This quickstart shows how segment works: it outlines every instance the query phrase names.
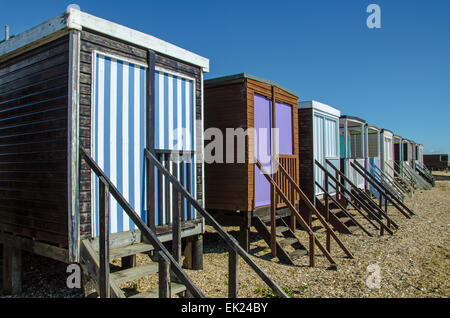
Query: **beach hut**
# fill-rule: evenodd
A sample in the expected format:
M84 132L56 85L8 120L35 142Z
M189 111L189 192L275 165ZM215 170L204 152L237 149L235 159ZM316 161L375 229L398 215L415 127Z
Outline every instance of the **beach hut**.
M394 145L393 136L394 138L393 132L386 129L382 129L380 135L381 165L381 169L385 174L393 179L394 177Z
M209 135L208 131L217 130L223 136L224 144L237 137L235 146L223 148L223 154L211 162L205 157L206 208L223 224L240 226L240 240L243 247L248 249L248 235L253 218L268 219L271 201L271 186L254 162L253 157L259 160L268 171L270 170L270 160L275 148L280 163L298 184L299 179L298 160L299 151L298 134L298 95L274 82L245 73L211 79L204 81L205 93L205 134ZM289 216L291 213L280 199L276 204L278 215ZM208 155L207 150L213 145L212 141L205 141L205 156ZM239 147L240 142L246 147ZM278 137L273 138L272 133Z
M381 164L380 137L380 133L381 129L373 124L365 124L364 129L365 137L364 135L365 143L365 149L364 153L365 157L365 167L370 174L380 176ZM378 198L378 192L370 183L366 181L365 187L373 194Z
M381 129L374 125L370 124L365 124L365 144L366 148L365 153L366 163L366 168L370 171L377 169L381 169L381 148L380 137Z
M307 196L313 201L323 196L323 191L314 183L317 182L325 189L325 183L324 172L315 163L315 159L324 167L328 167L327 160L333 164L338 170L340 167L339 119L341 114L339 110L328 105L312 100L314 101L304 101L299 103L299 119L298 123L299 129L299 133L300 185ZM335 194L335 189L330 186L328 190L330 194ZM330 171L334 176L334 171Z
M399 174L403 175L402 166L403 168L403 158L404 154L403 147L403 139L400 135L394 134L393 138L394 146L394 157L395 167L394 167Z
M171 241L173 226L181 224L177 238L188 237L194 241L194 259L201 259L201 236L204 231L204 219L186 203L179 220L174 220L173 193L162 175L150 165L145 154L146 148L174 175L198 202L203 203L204 181L202 165L196 158L202 156L203 93L202 89L203 73L209 71L209 60L196 54L152 36L74 9L69 10L33 28L0 43L0 118L1 154L0 243L5 245L5 262L11 262L11 270L4 281L10 290L18 287L17 268L20 264L20 250L25 250L62 261L85 264L85 241L103 240L109 231L110 256L133 262L131 258L137 253L152 250L153 245L144 240L136 224L144 224L155 231L161 241ZM172 153L183 154L183 160L172 160ZM131 209L138 215L131 220ZM113 186L120 192L115 197ZM117 200L121 195L124 201Z
M356 170L351 167L350 162L358 162L360 165L365 166L365 152L366 148L365 143L365 120L352 116L345 115L340 117L340 122L339 126L340 132L340 146L341 170L358 188L365 189L365 182L364 177L359 174Z
M414 159L413 154L414 142L411 140L407 139L403 139L402 142L403 153L402 158L403 162L409 166L413 168L414 166Z

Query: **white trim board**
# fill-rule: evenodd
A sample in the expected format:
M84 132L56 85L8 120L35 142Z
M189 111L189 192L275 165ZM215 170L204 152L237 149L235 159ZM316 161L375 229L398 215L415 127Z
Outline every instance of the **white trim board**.
M131 44L137 45L188 63L201 67L204 72L209 72L209 59L203 57L150 35L118 24L89 14L72 8L69 10L35 27L17 35L4 42L0 43L0 61L7 58L16 51L23 48L27 50L43 44L66 33L70 29L81 30L85 28L122 40Z
M341 112L337 109L325 104L319 102L314 100L310 101L306 101L300 102L298 108L312 108L316 110L318 110L322 112L339 118L341 116Z

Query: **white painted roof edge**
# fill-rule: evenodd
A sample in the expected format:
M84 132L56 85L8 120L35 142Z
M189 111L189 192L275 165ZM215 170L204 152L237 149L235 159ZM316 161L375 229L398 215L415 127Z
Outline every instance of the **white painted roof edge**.
M19 49L65 29L73 29L80 30L87 28L132 44L143 47L200 67L202 68L204 72L209 72L209 59L206 58L167 42L150 35L124 26L92 15L72 8L53 18L15 36L6 41L0 43L0 58L4 55L11 53Z
M299 103L299 108L312 108L320 111L334 116L339 117L341 116L341 112L337 109L335 108L320 102L313 100L309 101L303 101Z
M385 135L389 138L393 138L394 134L394 133L388 130L384 129L381 130L381 131L383 135Z

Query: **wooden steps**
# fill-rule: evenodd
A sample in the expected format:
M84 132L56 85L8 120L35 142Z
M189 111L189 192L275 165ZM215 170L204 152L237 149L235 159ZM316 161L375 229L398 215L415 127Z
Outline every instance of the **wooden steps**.
M110 251L110 260L111 260L123 257L135 255L141 253L149 252L149 251L153 250L153 246L151 244L141 243L137 243L125 246L116 248L111 248Z
M349 212L337 206L334 202L330 202L331 200L329 202L329 211L330 213L329 218L329 222L337 232L345 234L351 234L360 227L348 216ZM316 206L319 212L326 218L326 212L325 203L323 199L316 199Z
M142 293L139 293L135 295L133 295L127 298L159 298L158 295L158 289L154 288L156 289L151 289ZM183 293L187 290L186 289L185 285L177 283L171 283L170 286L171 296L172 296L178 295Z
M111 296L117 298L159 298L159 288L152 288L146 291L137 293L128 291L127 289L120 287L125 283L132 282L151 275L159 274L159 263L151 261L147 264L133 267L132 268L120 269L109 273L108 277L109 281ZM98 274L100 270L99 260L100 256L93 244L90 240L83 240L81 248L81 264L85 271L89 273L94 282L98 284ZM152 245L144 243L135 243L128 245L114 248L110 248L110 260L128 256L133 256L140 253L144 253L153 250ZM183 297L186 291L186 286L177 282L170 282L170 296L178 295ZM111 270L118 267L110 264Z
M153 263L151 264L147 264L142 266L138 266L127 269L126 269L111 273L111 278L113 279L119 284L136 280L143 277L153 274L158 273L158 265L157 263Z
M291 265L295 265L294 261L303 256L308 254L307 250L301 243L297 237L282 218L278 218L276 225L276 254L275 256L283 263ZM270 246L270 220L265 222L259 216L254 216L252 222L252 223L257 230L262 236L266 243Z

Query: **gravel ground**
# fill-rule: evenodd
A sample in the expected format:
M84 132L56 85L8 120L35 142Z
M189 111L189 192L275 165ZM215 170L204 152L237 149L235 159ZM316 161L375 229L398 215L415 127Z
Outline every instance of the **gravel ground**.
M405 202L416 214L409 220L389 206L389 214L400 227L392 236L388 234L381 237L371 229L375 237L369 237L360 231L353 235L337 235L354 255L353 259L347 259L334 241L332 245L332 254L338 264L338 270L329 270L327 260L317 251L316 268L308 268L308 256L302 257L297 262L297 267L280 264L276 258L272 258L267 245L253 228L251 235L251 257L292 297L450 297L450 291L450 243L449 229L450 225L450 172L436 172L439 180L431 191L416 191L413 198L407 198ZM82 297L80 290L71 290L65 287L66 265L39 257L26 254L25 262L24 291L19 297ZM187 270L188 274L202 291L209 297L227 297L227 274L228 254L226 248L215 232L209 226L204 238L205 244L204 269L200 271ZM257 275L241 260L239 270L239 297L272 297L272 293ZM157 276L153 275L124 285L131 293L136 290L142 291L157 285ZM138 255L137 264L143 264L150 261L147 255ZM296 231L304 245L308 242L303 231ZM369 229L369 224L355 213L356 218ZM238 228L228 227L227 231L236 236ZM319 239L324 243L324 235L319 231ZM379 275L375 275L374 268L379 270ZM116 261L113 265L120 266L120 261Z

